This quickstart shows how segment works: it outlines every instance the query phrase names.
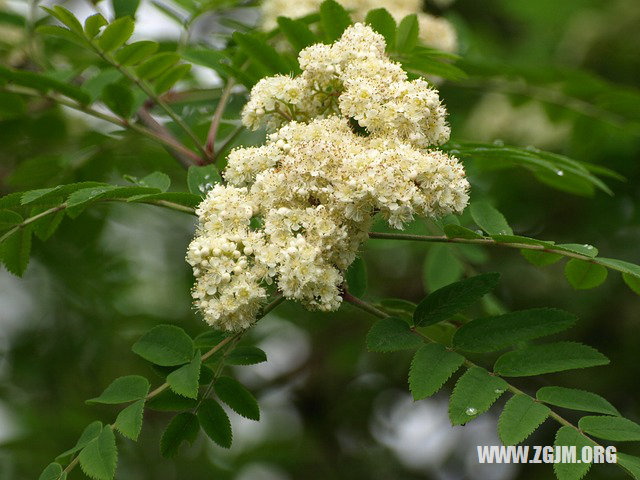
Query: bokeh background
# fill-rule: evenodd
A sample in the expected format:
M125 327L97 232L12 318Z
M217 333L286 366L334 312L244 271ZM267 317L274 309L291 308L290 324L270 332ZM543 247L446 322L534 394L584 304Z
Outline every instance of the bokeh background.
M426 9L452 20L460 37L461 52L471 72L479 65L520 72L505 78L480 75L458 83L444 82L440 87L456 140L499 142L543 148L610 168L626 177L626 181L607 180L614 194L576 195L551 188L523 169L492 169L490 165L467 162L474 197L490 197L519 234L598 246L602 255L640 263L640 140L636 99L640 66L640 3L636 0L462 0L425 2ZM551 466L477 465L476 445L499 444L495 426L504 397L487 414L463 427L449 427L446 401L453 382L433 398L413 403L406 387L410 354L373 354L366 351L363 339L373 319L345 305L335 314L315 314L286 302L259 324L243 341L265 349L269 362L251 367L234 367L233 373L259 397L263 417L259 424L231 414L235 441L231 450L220 449L202 436L174 460L160 459L157 442L170 416L148 411L139 442L121 441L117 479L191 479L282 480L291 479L471 479L494 480L553 478ZM139 335L158 323L175 323L194 335L206 328L191 308L189 292L192 276L183 258L195 224L192 217L143 205L101 205L89 209L76 220L66 219L49 242L34 241L31 264L21 280L0 269L0 479L33 479L57 454L73 445L84 426L96 419L111 423L116 408L84 405L117 376L138 373L162 381L130 348ZM501 271L502 281L496 295L476 313L547 306L563 308L578 314L581 322L564 337L593 345L611 358L610 366L514 382L529 393L546 384L585 388L607 397L626 417L640 421L640 299L613 273L600 288L575 292L564 279L561 264L541 268L530 265L517 251L388 242L370 239L363 252L368 268L368 299L396 297L417 301L441 282L474 272ZM185 185L185 171L160 147L132 136L112 137L108 126L52 105L28 109L21 115L5 112L0 96L0 194L82 180L111 181L160 170L170 175L177 189ZM0 1L0 57L4 65L24 63L24 31L7 20L7 12L27 14L32 2ZM180 26L144 0L138 12L136 37L158 39L170 46L180 39ZM213 45L230 26L217 15L204 15L194 26L192 40ZM614 113L588 100L593 83L622 92ZM258 16L254 4L226 11L225 16L250 25ZM557 426L549 419L526 443L550 445ZM595 465L588 479L624 479L621 469ZM94 12L91 2L65 2L81 19ZM217 78L212 71L196 70L200 85L216 87ZM410 230L429 233L434 226L419 220ZM572 87L554 94L569 75ZM180 0L163 2L180 13ZM216 103L202 103L204 113L212 111ZM97 5L108 13L112 6L105 0ZM629 445L626 452L640 454L638 446ZM231 109L242 105L240 94ZM78 469L69 478L82 478Z

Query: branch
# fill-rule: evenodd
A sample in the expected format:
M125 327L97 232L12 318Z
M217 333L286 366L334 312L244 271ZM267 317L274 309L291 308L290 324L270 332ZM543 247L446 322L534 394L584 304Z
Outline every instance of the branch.
M234 79L229 79L223 91L220 99L216 107L208 133L206 143L205 149L207 153L214 162L216 158L214 146L221 119L228 101L230 97L232 89L235 84Z

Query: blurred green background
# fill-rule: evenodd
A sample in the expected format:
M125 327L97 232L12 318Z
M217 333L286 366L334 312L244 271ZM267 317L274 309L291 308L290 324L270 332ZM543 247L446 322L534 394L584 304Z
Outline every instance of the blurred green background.
M626 177L626 181L606 180L615 194L576 195L553 189L522 169L494 170L491 165L467 162L473 198L490 197L519 234L553 240L597 245L602 255L640 263L640 145L638 104L634 102L640 69L640 3L636 0L462 0L426 2L426 10L449 17L459 31L463 68L479 74L465 81L440 85L441 96L449 109L454 140L501 142L522 146L531 145L611 168ZM485 415L464 427L448 426L446 389L432 399L412 403L406 384L410 355L366 353L364 337L373 319L345 305L335 314L310 313L287 302L261 322L243 341L265 349L269 363L232 370L260 399L263 420L257 423L233 415L234 444L230 451L219 448L202 436L172 461L160 459L158 440L170 415L148 411L139 442L121 441L117 479L219 479L249 480L312 479L552 479L552 466L477 465L476 445L497 444L496 421L504 398ZM0 479L33 479L59 453L73 445L82 429L94 419L112 422L116 408L84 405L117 376L138 373L163 381L146 363L129 351L133 342L154 324L177 324L195 336L206 327L190 307L191 273L183 258L195 224L192 217L148 205L93 206L76 220L66 219L50 241L34 241L31 264L21 280L0 269ZM581 322L563 338L586 342L610 357L610 366L514 382L528 393L545 384L585 388L607 397L626 417L640 421L640 299L614 274L596 290L574 292L564 279L561 264L540 268L530 265L514 250L493 250L370 240L362 253L368 265L369 300L395 296L416 302L443 280L474 272L501 271L502 281L494 301L483 306L487 311L552 306L578 313ZM18 116L0 95L0 194L82 180L120 181L125 174L141 176L158 169L170 175L175 186L185 186L185 171L159 146L133 136L113 137L102 124L46 103L29 103ZM24 30L0 14L0 54L3 64L19 67L29 62ZM138 33L175 44L178 28L144 1L138 15ZM228 28L214 15L204 16L196 26L198 42L214 44L220 31ZM556 426L549 419L526 443L552 445ZM594 466L587 479L624 479L624 472L614 467ZM621 92L616 105L597 105L595 91L609 86ZM73 47L53 43L45 45L52 61L63 63ZM256 10L248 3L233 11L235 18L251 23ZM90 2L68 2L64 5L85 16L91 12ZM27 2L4 2L4 12L26 13ZM193 108L209 119L216 102L205 102ZM411 231L431 232L435 226L418 220ZM200 71L200 81L215 86L215 75ZM491 70L516 72L507 77L485 73ZM632 445L625 451L638 455L640 450ZM180 0L168 6L179 11ZM107 0L98 5L109 12ZM82 478L78 469L69 478Z

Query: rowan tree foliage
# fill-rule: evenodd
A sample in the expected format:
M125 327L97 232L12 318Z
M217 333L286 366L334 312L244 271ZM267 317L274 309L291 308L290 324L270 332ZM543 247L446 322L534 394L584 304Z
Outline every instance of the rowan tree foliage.
M640 16L634 2L620 2L595 14L588 0L549 5L520 2L434 2L429 15L414 1L381 8L374 2L266 2L262 7L238 0L149 2L182 29L178 40L149 39L137 31L142 15L140 1L86 2L93 12L82 17L76 5L30 3L25 11L10 5L0 13L0 136L1 140L0 257L16 293L1 298L31 322L10 328L2 377L3 404L13 419L3 466L5 478L96 478L258 478L259 465L270 465L292 478L439 478L439 474L485 479L453 460L418 469L381 431L398 428L389 412L410 394L414 403L447 401L449 425L468 430L477 417L489 417L502 444L617 445L617 466L584 463L526 466L501 478L615 478L640 478L637 341L640 284L638 211L639 91L632 86L638 55L623 34L638 35L626 22ZM268 346L289 347L303 345L269 375ZM273 409L274 395L289 399ZM599 25L586 35L583 25Z

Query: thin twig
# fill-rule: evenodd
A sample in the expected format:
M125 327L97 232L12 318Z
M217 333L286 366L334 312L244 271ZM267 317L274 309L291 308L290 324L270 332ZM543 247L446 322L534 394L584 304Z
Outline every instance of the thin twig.
M235 83L234 79L229 79L223 90L221 97L217 104L207 136L205 148L206 152L214 162L216 158L215 151L215 139L217 135L221 119Z

